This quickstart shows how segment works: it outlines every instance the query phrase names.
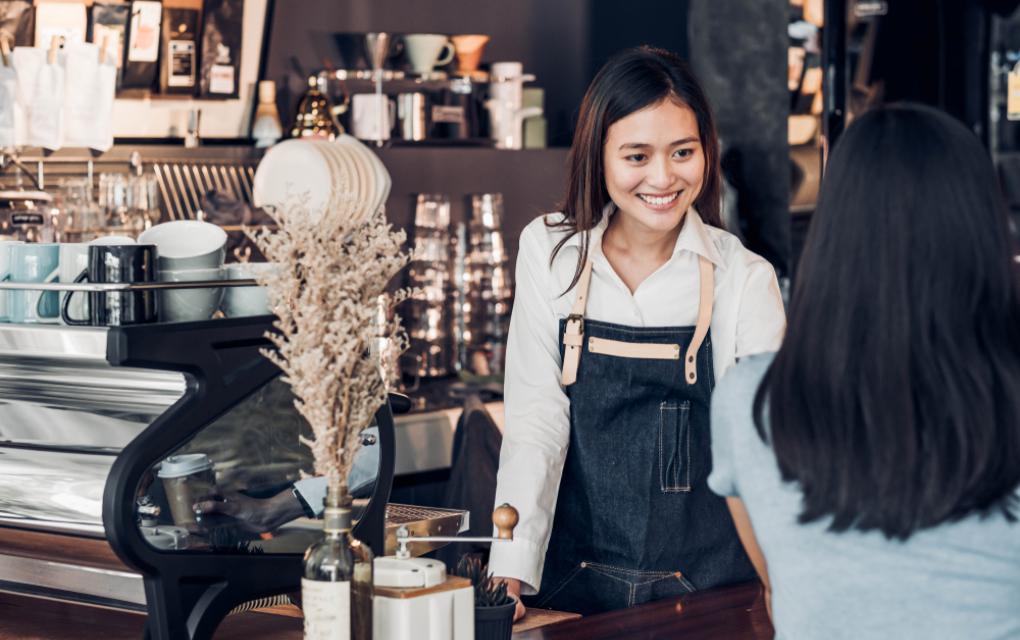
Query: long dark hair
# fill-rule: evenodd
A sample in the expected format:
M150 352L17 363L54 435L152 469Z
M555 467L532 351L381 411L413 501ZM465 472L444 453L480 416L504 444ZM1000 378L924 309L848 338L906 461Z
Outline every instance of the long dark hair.
M889 538L906 539L916 531L978 513L1001 512L1012 521L1016 506L1014 492L1020 482L1020 293L1006 213L990 158L975 136L960 123L936 109L915 105L897 105L866 113L851 126L833 151L805 247L788 316L787 336L755 396L754 414L758 432L773 447L784 480L797 482L803 492L802 523L832 515L831 530L879 530Z
M562 228L569 231L554 248L550 262L573 234L582 233L582 249L573 279L566 291L577 283L588 254L588 232L601 221L603 209L611 201L605 185L603 157L607 131L612 124L630 114L667 99L672 99L687 106L694 112L705 157L705 173L700 194L694 203L703 221L712 226L723 227L720 215L720 192L721 186L718 139L713 117L707 98L691 70L678 56L665 50L643 46L622 51L611 58L600 70L590 84L582 101L568 162L567 192L562 208L564 219L550 222L550 226Z

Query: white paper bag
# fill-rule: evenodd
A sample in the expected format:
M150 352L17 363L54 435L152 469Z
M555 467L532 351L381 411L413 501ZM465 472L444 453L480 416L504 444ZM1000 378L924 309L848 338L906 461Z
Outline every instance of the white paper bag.
M8 66L0 63L0 149L7 149L16 146L16 133L15 114L17 91L17 78L13 66Z
M17 76L18 96L18 104L25 110L26 134L25 144L55 150L60 148L62 137L62 120L65 77L62 52L57 54L55 62L51 64L47 61L48 51L33 47L16 47L12 55Z
M116 63L108 54L103 64L99 60L100 51L96 45L85 43L65 46L65 90L63 126L63 146L89 148L104 152L112 146L112 111L116 80Z

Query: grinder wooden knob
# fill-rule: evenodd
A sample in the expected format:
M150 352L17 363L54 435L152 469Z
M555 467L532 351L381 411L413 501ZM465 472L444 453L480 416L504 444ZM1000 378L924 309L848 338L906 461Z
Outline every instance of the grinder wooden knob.
M504 540L513 540L513 530L516 526L519 520L519 513L514 507L505 503L494 510L492 520L498 531L498 538Z

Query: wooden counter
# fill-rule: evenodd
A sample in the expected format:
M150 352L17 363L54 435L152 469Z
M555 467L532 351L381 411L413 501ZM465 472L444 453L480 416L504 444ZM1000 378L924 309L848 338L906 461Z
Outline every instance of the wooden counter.
M642 638L649 639L682 637L686 640L769 640L774 636L765 609L760 586L756 583L747 584L710 591L561 623L515 634L514 640L552 640L586 638L597 640ZM102 638L106 640L136 640L142 637L144 615L64 603L0 593L0 640L78 640L82 638ZM216 633L217 640L253 640L262 638L277 640L302 640L302 623L298 617L259 612L250 612L227 617Z
M564 640L582 638L594 640L639 639L644 640L682 638L686 640L770 640L775 636L765 608L762 586L757 581L740 585L691 594L680 598L668 599L631 608L587 617L525 632L514 636L514 640Z

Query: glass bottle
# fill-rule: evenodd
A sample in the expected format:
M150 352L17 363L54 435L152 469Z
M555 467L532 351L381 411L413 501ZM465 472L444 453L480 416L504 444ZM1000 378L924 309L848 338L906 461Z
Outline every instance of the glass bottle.
M302 585L305 640L372 640L372 567L373 555L369 547L352 536L351 500L349 495L337 496L332 491L327 495L324 515L324 537L305 552Z

